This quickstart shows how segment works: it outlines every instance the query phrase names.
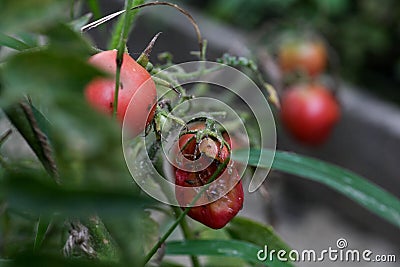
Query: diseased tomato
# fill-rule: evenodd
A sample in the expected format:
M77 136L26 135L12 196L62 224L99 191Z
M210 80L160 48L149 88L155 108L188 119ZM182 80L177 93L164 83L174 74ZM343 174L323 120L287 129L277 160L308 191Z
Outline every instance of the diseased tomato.
M300 40L295 39L284 42L280 47L278 53L278 61L281 68L284 72L302 71L311 76L316 76L323 72L327 64L327 54L326 47L322 41L316 40Z
M136 136L143 131L153 118L155 112L157 97L156 88L154 83L151 78L150 74L131 57L125 53L123 57L123 63L121 68L120 81L120 87L118 97L117 118L122 123L126 114L128 119L125 122L128 126L132 135ZM87 85L85 89L85 96L88 102L96 109L107 114L112 114L114 105L115 78L96 78ZM110 50L101 52L90 57L89 63L114 76L116 71L116 62L117 50ZM132 98L132 105L129 109L129 114L125 113Z
M181 157L187 159L186 163L182 163L175 168L175 184L179 186L175 188L176 199L180 205L186 206L192 202L198 192L194 190L186 190L182 187L198 187L207 184L212 176L217 170L219 165L226 161L230 155L228 148L224 145L222 147L220 142L210 137L204 137L198 144L194 134L184 134L179 141L179 146L182 153ZM192 218L211 228L218 229L223 227L239 212L243 205L244 196L243 189L239 174L234 166L233 167L230 163L216 179L214 184L210 185L209 194L224 194L221 198L208 204L192 207L188 214ZM199 129L204 129L204 124L194 124ZM205 198L212 196L206 194ZM227 188L232 188L226 193ZM182 158L176 160L182 162Z
M297 139L307 144L315 145L320 144L327 139L333 127L337 122L340 116L340 109L338 103L332 94L324 86L317 84L304 84L294 86L286 90L282 96L281 107L281 120L286 129Z

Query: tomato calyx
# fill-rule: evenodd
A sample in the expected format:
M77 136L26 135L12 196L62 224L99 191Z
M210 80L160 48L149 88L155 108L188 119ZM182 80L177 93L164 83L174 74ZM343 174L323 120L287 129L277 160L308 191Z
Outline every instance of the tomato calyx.
M191 129L187 126L185 131L180 133L179 137L189 134L193 134L197 144L199 147L201 143L205 139L207 139L208 146L211 146L211 139L218 141L220 145L220 149L226 146L229 154L231 152L231 148L230 144L226 141L221 133L218 129L216 122L212 119L204 117L199 117L188 122L187 125L190 125L190 123L203 122L205 127L199 127L195 129ZM203 144L202 148L206 150L208 147ZM181 151L185 149L182 147ZM210 150L207 151L210 152ZM208 148L211 149L213 148Z

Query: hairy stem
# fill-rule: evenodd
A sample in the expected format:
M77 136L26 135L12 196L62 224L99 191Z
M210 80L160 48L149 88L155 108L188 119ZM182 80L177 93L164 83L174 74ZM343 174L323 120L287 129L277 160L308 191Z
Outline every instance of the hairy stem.
M180 227L182 231L184 238L190 240L190 239L194 239L194 235L189 226L186 219L184 217L180 222ZM194 256L190 256L191 259L193 267L199 267L200 265L200 263L198 257ZM173 209L177 219L179 218L182 212L180 208L176 206L173 206L172 209Z

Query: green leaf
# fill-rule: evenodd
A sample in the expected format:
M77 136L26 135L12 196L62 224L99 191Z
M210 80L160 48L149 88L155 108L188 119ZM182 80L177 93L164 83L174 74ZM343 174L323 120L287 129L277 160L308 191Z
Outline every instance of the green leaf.
M81 188L65 186L58 186L49 182L42 177L46 175L42 172L36 171L32 170L20 170L17 172L6 172L4 181L0 183L0 190L4 195L9 207L12 209L23 211L28 211L33 214L50 217L55 213L60 213L65 216L86 216L89 214L97 214L107 216L112 218L123 217L132 212L139 209L143 209L145 205L153 203L151 199L139 196L135 194L128 188L123 191L122 189L116 190L102 187L92 188Z
M49 139L38 125L32 127L32 119L39 118L41 122L42 119L37 111L37 114L30 117L29 112L26 112L32 107L27 101L23 101L23 102L16 104L10 106L4 109L5 114L13 125L19 132L23 137L31 148L50 175L55 175L55 171L53 163L50 158L51 156L51 150L45 149L50 147Z
M17 35L18 39L19 39L25 43L30 47L33 48L39 46L39 35L37 34L25 32L23 32Z
M31 102L30 105L30 106L32 110L33 114L38 126L42 132L46 135L50 143L51 143L51 124L43 114L43 113L36 108Z
M68 54L75 54L82 57L86 57L86 55L90 55L94 53L94 50L90 44L89 44L88 40L83 38L81 34L73 29L72 26L64 24L57 24L44 32L49 38L50 49L56 51L68 51Z
M149 212L145 212L140 218L139 225L143 226L140 228L142 228L140 232L142 241L140 243L142 244L143 248L144 255L146 255L157 242L159 238L159 226L157 222L153 219L151 217Z
M205 260L205 266L209 266L232 267L244 267L249 265L243 260L237 258L222 256L207 256ZM216 230L200 225L198 229L196 227L195 232L199 232L199 239L214 240L231 240L230 236L227 232L225 227L221 229Z
M40 98L42 102L54 103L54 97L61 99L71 97L71 93L81 93L85 84L95 77L103 74L98 70L88 64L85 59L80 56L66 52L47 50L42 50L38 51L32 51L18 54L9 59L2 72L4 88L1 100L3 105L12 101L18 100L22 95L27 94L31 96Z
M135 262L137 266L143 266L143 256L147 254L159 240L159 224L151 218L150 212L146 211L139 211L133 214L126 214L121 222L116 221L112 222L105 220L106 225L121 251L123 260L127 262Z
M96 19L100 18L101 14L100 5L98 0L88 0L87 3L90 9L93 14L95 19Z
M273 249L277 251L282 250L289 252L290 250L289 246L282 241L276 234L273 230L271 226L267 226L244 217L236 217L224 228L233 239L245 241L249 242L262 247L266 245L271 249Z
M8 47L14 49L18 51L22 51L30 48L30 46L22 41L10 36L4 34L0 32L0 46L3 46Z
M265 248L263 248L247 242L234 240L187 240L185 241L171 241L166 243L166 255L192 255L199 256L203 255L208 256L222 256L239 258L253 263L262 263L266 266L272 266L270 267L281 266L292 266L286 262L280 262L274 257L272 262L268 259L264 262L259 261L257 258L257 253Z
M34 243L34 250L39 250L45 238L47 233L50 228L52 222L53 221L45 216L41 216L38 220L36 225L36 229Z
M163 261L160 265L160 267L183 267L185 266L174 262L168 261Z
M96 252L97 258L102 261L107 261L118 262L120 256L116 246L115 241L102 221L98 216L91 216L85 223L89 230L93 243L93 247Z
M73 258L67 258L63 257L60 252L58 255L49 254L51 253L46 254L32 253L24 250L21 254L17 255L15 259L12 260L8 266L17 267L24 267L28 266L33 267L52 267L63 266L86 267L107 267L111 266L115 267L122 266L119 264L114 262L100 261L91 259Z
M360 204L372 212L399 227L400 227L400 202L397 198L378 186L370 182L354 173L334 165L315 159L287 152L277 151L275 157L272 167L274 169L292 174L324 184L341 193ZM266 159L260 158L260 150L251 150L248 164L253 166L268 167L267 164L263 166L263 162L268 162L268 155L272 151L264 150L267 155ZM245 151L237 151L234 160L243 162L247 162L247 155Z
M0 267L7 267L11 266L12 262L11 260L5 259L0 259Z
M68 10L69 0L25 0L21 1L9 0L2 0L0 3L1 16L0 17L0 32L7 33L18 33L24 31L37 29L51 25L53 22L58 21L66 14L65 10Z
M122 33L125 21L125 16L128 16L128 23L130 27L131 28L127 29L128 34L131 30L133 26L136 16L138 9L134 9L136 10L131 10L121 15L116 24L114 29L110 40L111 40L108 46L109 49L117 49L118 47L119 41L121 38ZM144 0L131 0L133 1L132 6L136 6L144 3Z
M73 29L78 32L82 27L88 23L92 16L92 14L90 13L88 13L68 23L68 25L72 27L72 29Z

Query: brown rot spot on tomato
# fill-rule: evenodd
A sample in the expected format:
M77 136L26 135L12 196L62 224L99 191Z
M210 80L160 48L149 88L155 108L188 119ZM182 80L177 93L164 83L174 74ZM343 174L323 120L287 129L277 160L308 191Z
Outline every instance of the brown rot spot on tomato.
M200 142L199 147L199 151L204 154L208 157L213 159L217 157L219 149L215 141L214 141L210 138L205 138Z

